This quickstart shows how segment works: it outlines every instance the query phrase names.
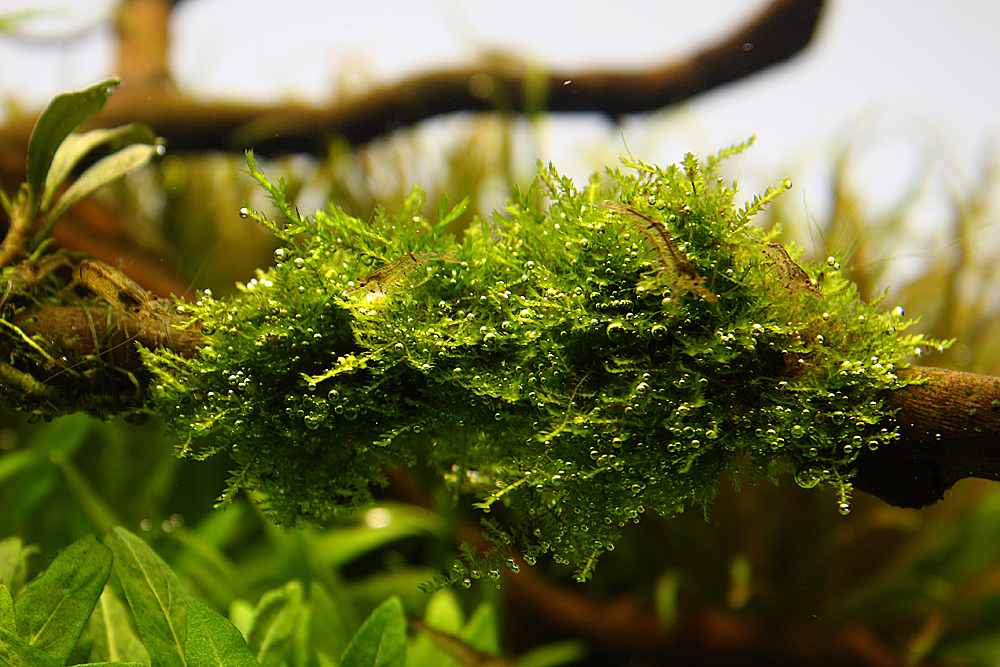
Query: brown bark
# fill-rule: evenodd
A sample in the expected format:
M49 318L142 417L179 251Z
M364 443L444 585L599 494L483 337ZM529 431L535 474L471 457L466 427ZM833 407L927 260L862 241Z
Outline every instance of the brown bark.
M1000 481L1000 378L937 368L912 367L901 372L901 377L919 377L925 382L887 393L884 404L897 411L894 417L885 420L884 426L899 428L899 439L874 451L864 450L856 462L855 487L896 506L917 508L937 502L954 483L963 478L972 477Z

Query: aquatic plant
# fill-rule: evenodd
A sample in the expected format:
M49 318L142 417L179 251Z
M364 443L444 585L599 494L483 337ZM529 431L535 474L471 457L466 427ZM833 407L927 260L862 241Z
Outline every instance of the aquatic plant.
M183 308L201 325L206 344L191 356L167 349L143 350L143 360L153 372L153 405L179 437L181 454L203 457L226 451L236 467L222 501L244 487L258 492L269 515L280 524L323 521L371 500L371 488L385 483L387 467L421 465L459 494L472 494L494 548L486 554L469 548L448 579L455 582L496 571L510 545L530 563L544 554L576 565L578 578L587 578L600 554L613 548L624 526L648 512L669 515L709 503L725 470L750 481L792 471L799 485L833 484L839 491L841 512L849 511L851 465L861 451L887 445L897 434L884 425L883 393L907 384L896 371L918 348L939 344L904 332L911 322L859 299L834 258L805 268L750 220L791 185L787 180L738 208L735 187L718 176L722 160L745 149L745 143L702 161L689 153L680 164L662 168L631 160L580 187L545 165L528 191L516 191L506 208L455 237L444 231L464 208L443 203L435 221L421 213L425 198L416 188L398 213L379 212L366 223L332 206L304 217L248 155L249 172L267 191L283 219L244 209L283 240L273 267L259 271L235 299L215 299L209 292Z

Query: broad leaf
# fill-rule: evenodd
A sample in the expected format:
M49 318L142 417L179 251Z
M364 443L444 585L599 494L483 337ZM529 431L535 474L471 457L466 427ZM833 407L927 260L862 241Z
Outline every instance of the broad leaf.
M188 627L185 653L189 667L254 667L258 665L239 630L230 622L200 602L193 601L188 608Z
M306 536L315 540L310 543L311 556L324 567L335 568L350 562L367 553L403 538L424 534L443 534L446 529L446 524L440 515L415 506L401 503L387 503L379 506L360 510L353 525L332 528L326 531Z
M93 640L89 659L108 660L114 662L129 661L149 664L148 654L132 627L128 610L122 601L106 586L90 619L88 633Z
M14 603L17 633L22 639L64 663L70 655L110 575L112 554L92 536L85 536L64 549L43 573L25 587Z
M0 628L0 663L6 667L62 667L66 662L50 655L29 643L12 632L5 628Z
M278 666L288 661L299 617L303 611L301 582L291 581L281 588L269 591L262 596L254 611L254 616L247 634L247 644L259 663L265 667Z
M16 633L15 615L12 597L10 591L5 584L0 583L0 627L12 633Z
M116 570L136 620L139 633L149 653L152 667L184 667L186 663L184 653L187 610L192 601L190 594L182 587L176 575L162 559L141 539L119 527L115 529L105 537L105 543L114 552Z
M446 588L436 591L428 600L424 616L425 627L444 633L457 634L463 627L464 615L459 602L453 590ZM409 667L453 667L457 664L455 660L439 648L429 632L418 632L408 649L407 662Z
M24 547L20 538L16 536L0 541L0 584L4 584L12 594L17 593L24 585L27 569L26 558L38 549L34 547ZM6 454L1 458L5 459L12 454Z
M405 622L402 603L398 597L392 597L385 601L371 613L345 650L341 660L341 667L404 667L406 654Z
M114 88L122 83L118 77L113 77L83 90L60 95L53 99L40 116L33 129L29 140L27 160L27 182L31 201L35 203L39 202L47 174L58 148L65 138L83 122L101 110Z
M341 655L349 642L357 624L354 618L353 608L346 602L344 594L335 580L333 592L314 579L309 586L308 604L311 611L310 620L311 642L317 653L321 652L333 659Z
M69 208L101 187L144 165L155 155L162 151L162 145L133 144L103 158L85 170L61 196L46 218L43 226L35 240L36 244L43 239L54 224Z
M86 155L99 146L108 144L113 151L131 144L146 144L151 145L156 143L155 133L146 125L138 122L111 129L97 129L82 133L68 135L58 147L46 176L40 207L40 211L48 211L59 187L75 167Z

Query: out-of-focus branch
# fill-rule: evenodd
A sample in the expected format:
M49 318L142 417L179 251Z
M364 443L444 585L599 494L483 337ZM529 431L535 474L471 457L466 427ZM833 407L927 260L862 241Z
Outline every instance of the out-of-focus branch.
M638 71L590 71L536 72L517 59L495 58L474 66L426 74L340 102L329 108L308 108L294 105L266 106L197 102L184 97L162 82L125 85L92 124L109 127L136 121L147 123L168 140L171 151L242 150L251 146L260 154L291 152L326 153L329 138L336 135L358 145L395 130L435 116L459 111L560 112L598 112L613 118L667 107L789 59L803 49L813 37L824 2L820 0L774 0L759 16L720 42L681 60ZM0 145L25 146L33 118L0 130Z

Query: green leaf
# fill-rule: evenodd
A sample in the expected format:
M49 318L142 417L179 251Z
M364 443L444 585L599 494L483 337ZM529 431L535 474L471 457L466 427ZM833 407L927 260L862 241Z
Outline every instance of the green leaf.
M61 667L65 664L65 660L61 660L48 654L32 645L12 632L5 628L0 628L0 663L6 667Z
M162 151L162 145L133 144L103 158L84 171L62 195L45 219L44 223L33 240L33 245L37 246L48 234L55 223L69 208L101 187L146 164L153 156Z
M0 584L4 584L12 594L18 592L24 584L27 568L26 560L29 555L37 551L35 547L24 547L20 538L16 536L0 541Z
M114 551L116 570L137 623L139 633L149 653L153 667L182 667L186 665L184 652L187 608L193 602L190 594L182 587L177 576L167 565L145 542L119 526L105 537L105 543Z
M42 574L26 586L14 603L17 632L21 638L63 663L67 660L82 632L110 575L112 560L111 553L91 535L78 540L62 551Z
M362 625L345 650L341 660L341 667L401 667L405 666L406 650L405 631L406 625L401 600L397 597L391 597L375 609Z
M335 588L333 594L320 582L313 580L309 586L308 604L310 609L311 639L312 647L317 653L321 652L333 660L341 655L349 642L357 623L354 619L353 609L344 599L343 591Z
M39 202L47 174L59 147L65 138L83 122L100 111L115 87L121 84L119 77L113 77L83 90L59 95L52 100L40 116L33 129L29 140L27 160L27 181L30 199L35 205Z
M262 596L254 611L254 616L247 634L247 644L259 663L265 667L277 666L288 661L298 620L303 611L301 582L291 581L281 588L269 591Z
M581 642L575 641L565 641L545 645L535 648L519 657L515 663L516 667L553 667L566 664L575 663L583 659L587 653L585 645Z
M500 651L500 638L498 632L498 622L495 607L487 602L482 602L475 609L468 622L458 636L467 642L472 647L487 654L494 656L498 655Z
M193 601L188 608L188 627L186 648L185 653L189 667L254 667L258 665L239 630L230 622L217 613L198 601Z
M156 144L157 138L152 129L142 123L134 123L111 129L97 129L83 133L68 135L58 147L46 176L40 207L40 211L47 211L51 205L60 186L82 158L99 146L107 143L114 151L131 144Z
M15 617L13 602L10 591L4 584L0 583L0 627L11 632L16 632Z
M428 601L424 616L424 623L428 628L453 635L459 633L463 626L464 616L459 602L453 590L446 588L434 592ZM428 632L418 632L408 650L407 661L408 667L445 667L457 665L456 661L437 646Z
M113 662L130 661L148 664L149 660L148 654L132 627L130 621L130 615L124 603L106 586L90 618L88 632L93 641L90 655L91 659L105 659Z
M387 503L381 506L364 509L357 514L358 522L354 525L332 528L322 533L309 547L317 563L325 567L336 568L352 561L364 554L403 538L428 533L442 535L448 528L440 515L415 506L401 503Z

